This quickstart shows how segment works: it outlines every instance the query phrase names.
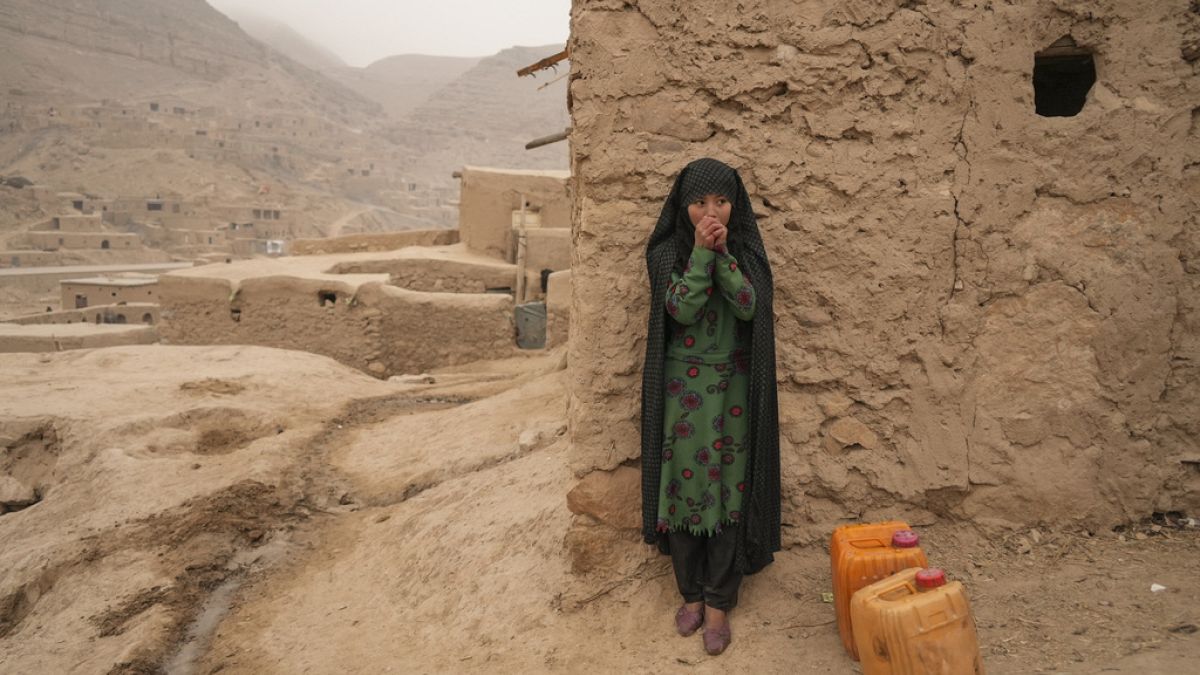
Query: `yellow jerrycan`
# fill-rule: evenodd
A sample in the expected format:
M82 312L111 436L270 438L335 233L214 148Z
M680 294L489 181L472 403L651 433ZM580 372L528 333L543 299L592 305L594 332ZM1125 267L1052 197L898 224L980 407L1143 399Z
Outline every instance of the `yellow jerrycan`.
M839 632L844 646L852 658L858 660L853 638L850 599L856 591L908 567L926 567L928 562L919 542L919 537L903 521L889 521L880 523L844 525L834 529L831 544L832 577L835 610Z
M963 586L957 581L947 583L943 570L909 568L857 591L850 602L854 638L857 645L864 675L984 675L975 624Z

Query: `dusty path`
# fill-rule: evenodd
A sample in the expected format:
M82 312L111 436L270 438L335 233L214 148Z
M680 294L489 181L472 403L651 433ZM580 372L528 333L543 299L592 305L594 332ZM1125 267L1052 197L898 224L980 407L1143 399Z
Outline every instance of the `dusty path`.
M313 532L313 548L239 597L199 672L583 672L857 672L842 652L823 592L829 588L827 553L821 544L783 552L774 566L748 582L736 620L737 646L718 660L703 655L698 639L680 639L672 633L670 619L676 600L665 559L653 558L624 581L573 579L562 543L569 521L563 497L574 481L566 465L566 439L549 434L562 418L561 384L553 373L459 408L406 415L363 427L330 458L363 501L363 509L325 519ZM1113 533L1091 537L1078 533L1018 533L992 540L961 526L946 524L925 529L931 554L971 587L990 673L1060 672L1179 672L1175 664L1200 656L1196 637L1200 539L1195 531L1163 529L1122 543ZM516 441L521 427L545 430L540 442L522 450ZM1168 587L1169 593L1151 594L1149 577Z
M42 503L0 518L0 672L170 672L174 673L479 672L858 672L842 652L823 593L829 586L826 551L820 542L784 551L767 571L748 580L734 621L735 645L720 659L704 656L698 638L678 639L670 626L676 598L666 561L629 543L630 575L616 579L573 577L563 541L570 521L564 494L575 483L566 461L562 359L557 354L464 366L437 373L434 385L380 383L315 355L264 349L149 347L0 357L8 395L0 409L5 446L21 431L20 457L47 451L54 459L20 469L56 476ZM1027 531L986 537L970 526L945 522L922 529L931 556L968 585L990 673L1182 673L1199 659L1200 537L1195 529L1145 525L1122 533ZM98 387L96 373L122 371L123 383ZM37 417L52 405L64 408L56 418ZM1151 594L1151 581L1168 588Z
M376 209L376 207L364 207L349 212L339 218L330 225L325 235L326 238L332 238L341 236L343 230L348 223L367 213Z

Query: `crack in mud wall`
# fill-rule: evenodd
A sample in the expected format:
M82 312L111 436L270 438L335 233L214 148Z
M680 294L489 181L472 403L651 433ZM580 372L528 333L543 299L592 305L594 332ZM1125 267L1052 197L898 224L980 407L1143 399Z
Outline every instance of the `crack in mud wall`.
M747 1L577 0L572 10L571 135L575 192L570 418L576 473L612 469L639 456L638 398L648 306L643 248L674 175L690 159L712 155L741 169L776 275L776 322L784 482L785 542L815 539L843 519L903 515L919 522L941 516L1006 526L1054 519L1111 525L1155 511L1196 509L1200 340L1197 197L1200 193L1200 137L1195 106L1200 89L1194 46L1200 33L1200 10L1186 0L1163 2L1045 0L1013 6L985 2ZM1067 35L1093 53L1098 77L1077 117L1041 117L1034 112L1033 56Z

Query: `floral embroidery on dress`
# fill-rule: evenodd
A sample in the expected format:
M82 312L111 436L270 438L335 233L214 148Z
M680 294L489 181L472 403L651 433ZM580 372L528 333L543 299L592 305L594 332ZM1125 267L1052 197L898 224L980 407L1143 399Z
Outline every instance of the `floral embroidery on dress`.
M698 248L694 250L683 275L674 274L665 305L673 320L666 354L663 464L658 516L670 530L710 536L740 520L748 457L743 446L749 433L749 416L744 414L748 393L749 352L738 343L744 333L742 323L754 317L754 290L730 254Z
M684 391L685 383L682 379L676 378L672 378L667 383L666 388L669 395L677 396Z

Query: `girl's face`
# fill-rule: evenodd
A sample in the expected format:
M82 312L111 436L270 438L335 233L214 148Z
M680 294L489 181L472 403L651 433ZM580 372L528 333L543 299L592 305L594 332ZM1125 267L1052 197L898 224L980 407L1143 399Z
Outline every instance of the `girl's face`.
M732 205L723 195L715 194L709 194L697 199L688 205L688 215L694 227L706 216L712 216L719 220L722 225L728 226L731 213Z

